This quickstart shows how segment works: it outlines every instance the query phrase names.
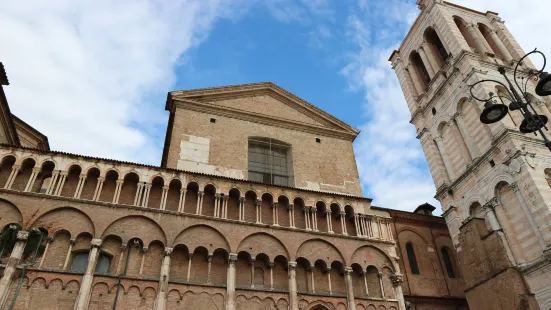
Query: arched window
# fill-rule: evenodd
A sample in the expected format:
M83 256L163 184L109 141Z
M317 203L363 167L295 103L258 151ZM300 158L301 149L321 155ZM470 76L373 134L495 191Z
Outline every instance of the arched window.
M453 268L450 256L447 248L446 247L442 247L441 250L443 262L444 262L449 279L450 278L455 278L455 274Z
M72 262L71 269L73 272L81 273L85 273L88 263L89 252L82 252L74 255ZM104 254L100 254L98 258L95 270L95 273L106 274L109 270L110 260L108 256Z
M449 55L435 30L431 27L428 27L425 32L424 37L427 43L429 43L430 48L433 50L433 53L437 59L438 62L440 66L442 66L449 56Z
M269 138L253 137L248 140L248 179L254 181L270 184L288 186L292 185L290 179L292 167L290 157L290 145L286 143Z
M411 243L407 243L406 245L406 249L409 263L412 275L413 274L420 274L414 251L413 245Z
M414 69L417 79L421 84L423 90L426 90L431 80L430 76L418 52L414 51L413 51L410 56L410 62L412 65Z

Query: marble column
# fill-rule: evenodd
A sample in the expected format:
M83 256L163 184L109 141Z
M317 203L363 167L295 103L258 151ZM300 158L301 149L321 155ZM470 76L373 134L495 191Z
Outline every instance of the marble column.
M504 59L507 63L512 64L513 60L514 60L511 54L505 46L497 34L494 30L490 30L489 34L499 50L505 59Z
M528 206L524 197L519 189L517 182L515 182L510 184L510 188L514 191L516 196L519 201L524 214L527 218L532 230L535 234L542 249L546 249L546 244L541 232L538 227Z
M334 233L333 229L332 228L332 223L331 212L332 211L328 210L326 212L326 217L328 233Z
M10 290L11 283L18 264L21 258L27 241L30 233L27 231L19 231L17 234L17 240L6 265L4 271L2 278L0 280L0 309L4 306L8 297Z
M369 296L368 284L367 279L367 275L365 271L362 271L363 279L364 279L365 291L366 296Z
M354 222L356 229L356 235L360 237L362 237L362 228L361 230L359 220L359 216L360 215L356 214L354 216Z
M56 184L60 173L60 171L55 171L52 174L51 178L50 176L50 183L47 190L46 189L46 194L51 195L53 195L55 187ZM11 184L10 182L9 187L10 189L17 174L16 173L12 179L11 180Z
M98 179L94 193L92 201L98 201L100 197L102 188L104 183L105 179L104 177L98 177Z
M188 258L188 268L187 273L186 282L189 282L190 280L191 271L192 261L193 253L189 253Z
M256 203L256 223L260 224L261 222L262 224L262 216L261 212L262 204L262 200L257 200Z
M494 207L497 203L497 199L495 196L494 198L484 205L483 206L483 210L485 211L486 219L490 225L491 231L500 231L501 229L500 225L497 219L496 215L494 211Z
M291 204L288 206L289 218L289 224L291 228L297 228L295 227L294 218L294 206L295 205Z
M305 206L302 211L304 212L305 216L305 228L308 232L309 231L311 230L310 226L309 211L310 207Z
M236 277L236 271L235 264L237 260L237 254L231 252L229 255L227 274L227 283L226 306L226 310L235 310L235 297Z
M345 218L345 213L346 212L342 211L340 213L341 226L342 230L342 234L344 235L348 235L346 227Z
M75 191L73 198L80 199L82 191L86 181L87 176L85 174L81 174L79 178L79 182Z
M318 231L317 222L317 208L315 207L311 207L310 210L311 210L312 222L312 228L314 231Z
M169 188L170 187L165 185L162 189L162 193L161 200L159 208L162 210L165 210L166 208L167 195Z
M239 199L239 219L240 221L244 221L245 220L244 215L244 202L246 200L242 197L240 198Z
M479 33L477 28L472 24L467 24L467 29L471 36L475 42L476 48L478 53L484 54L488 52L483 41L484 40Z
M421 48L417 50L425 67L428 73L431 81L435 74L435 73L430 62L429 61L427 56L422 48Z
M32 170L32 172L27 184L24 190L25 192L29 192L31 191L37 176L40 171L40 168L38 167L34 167Z
M332 295L332 291L331 276L331 267L327 267L326 274L327 272L328 279L328 283L329 295Z
M385 295L383 281L383 275L380 271L378 274L379 284L380 284L381 296L379 297L384 298L385 298Z
M53 241L53 238L50 236L45 239L46 243L46 245L43 253L38 267L39 269L41 268L43 264L45 259L48 252L49 246Z
M66 254L66 256L63 267L63 270L66 270L67 267L70 259L71 257L72 248L74 245L76 241L76 239L72 238L69 241L69 246L68 250Z
M355 306L354 293L351 275L352 271L352 267L345 267L344 270L345 274L345 278L347 294L347 298L348 310L355 310L356 308Z
M153 310L167 310L167 304L168 286L170 270L170 263L171 261L170 256L174 248L167 247L164 251L164 255L162 263L157 295L154 306Z
M408 72L413 83L418 96L419 96L424 93L425 93L424 86L423 88L421 81L420 83L419 78L417 75L416 70L411 64L407 67L406 71Z
M119 179L117 180L116 181L116 187L112 202L118 204L119 200L120 194L124 180Z
M92 288L93 278L99 255L99 250L102 243L102 239L92 239L91 244L91 248L89 254L87 267L81 283L73 310L83 310L87 309L90 301Z
M204 193L201 191L199 191L198 194L196 210L196 214L202 214L202 210L203 196Z
M426 55L428 60L430 63L435 73L439 71L440 69L440 64L438 61L434 51L429 43L425 42L422 43L422 48Z
M251 258L249 261L249 262L251 266L251 286L249 287L254 288L255 286L254 279L255 263L256 259L255 258Z
M289 262L288 264L288 268L289 290L289 302L290 306L289 309L292 310L299 310L298 305L297 285L296 282L296 269L297 263L295 262Z
M186 195L187 189L183 188L180 189L180 194L178 208L178 212L184 212L185 199Z
M4 188L9 189L11 189L11 185L12 185L14 180L18 173L20 166L15 164L12 166L12 171L11 171L9 176L4 187Z
M403 276L399 274L395 274L390 277L390 279L395 291L395 297L398 301L399 306L399 310L406 310L405 300L403 294L402 288Z

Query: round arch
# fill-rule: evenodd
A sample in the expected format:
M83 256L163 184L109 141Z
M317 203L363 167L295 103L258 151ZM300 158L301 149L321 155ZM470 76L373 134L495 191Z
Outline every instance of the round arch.
M197 248L202 246L206 248L211 255L215 250L221 248L231 253L229 244L225 236L216 229L210 226L202 224L198 225L190 226L178 234L172 243L172 247L181 244L186 245L190 252L193 252Z
M311 239L302 243L298 248L293 260L298 257L303 257L307 259L311 262L314 262L320 259L324 261L328 264L336 260L337 261L343 262L344 265L348 265L343 256L341 252L331 243L327 241L320 239Z
M277 255L283 255L287 258L289 258L289 253L287 249L283 243L278 239L272 235L261 232L258 233L254 233L246 237L242 240L237 248L236 254L237 253L242 251L247 252L253 256L263 253L267 255L272 262Z
M124 243L134 238L142 240L144 244L148 244L154 240L160 240L163 244L167 244L166 234L159 224L151 218L139 215L130 215L132 216L123 217L116 220L109 224L102 234L102 238L110 234L121 237Z

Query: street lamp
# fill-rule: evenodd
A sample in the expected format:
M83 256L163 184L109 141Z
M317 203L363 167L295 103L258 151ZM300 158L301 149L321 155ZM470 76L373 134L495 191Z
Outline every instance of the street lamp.
M520 125L519 130L524 133L533 133L537 136L538 131L544 140L545 145L551 152L551 142L544 133L542 129L548 130L546 123L549 121L547 116L538 114L532 105L527 89L528 82L531 80L538 81L535 91L538 96L547 96L551 95L551 74L544 72L546 64L546 58L543 53L535 49L520 59L516 65L513 74L513 78L516 88L511 82L506 74L506 70L503 66L498 68L499 73L504 77L508 85L496 80L490 79L485 79L470 85L470 92L472 97L481 102L485 102L484 109L480 116L480 121L485 124L490 124L495 123L503 119L509 111L517 111L521 113L524 119ZM525 58L532 54L540 54L544 61L542 69L535 71L531 69L527 71L528 77L520 77L522 86L518 83L517 72L518 68ZM479 98L473 92L474 87L479 84L485 82L492 82L501 85L506 89L508 94L495 94L491 91L488 98ZM501 100L504 97L512 102L508 106ZM496 98L500 99L499 103Z

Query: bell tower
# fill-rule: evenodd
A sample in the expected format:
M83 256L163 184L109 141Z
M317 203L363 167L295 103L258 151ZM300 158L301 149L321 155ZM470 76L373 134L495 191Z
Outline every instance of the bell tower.
M524 116L518 111L508 111L504 118L494 124L485 124L480 121L480 116L486 106L474 98L492 98L494 103L508 106L512 102L503 73L512 81L514 68L525 53L505 26L503 20L494 12L481 12L440 0L417 0L420 13L399 49L393 52L390 59L399 81L411 114L411 122L415 127L436 188L436 197L442 205L442 210L459 256L466 285L465 294L472 309L549 309L551 305L551 189L551 154L540 135L518 131ZM526 86L527 96L537 113L551 118L549 97L537 97L535 90L537 82L530 78L529 69L537 70L527 58L519 66L517 76ZM471 89L472 84L491 78L502 83L478 83Z

